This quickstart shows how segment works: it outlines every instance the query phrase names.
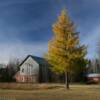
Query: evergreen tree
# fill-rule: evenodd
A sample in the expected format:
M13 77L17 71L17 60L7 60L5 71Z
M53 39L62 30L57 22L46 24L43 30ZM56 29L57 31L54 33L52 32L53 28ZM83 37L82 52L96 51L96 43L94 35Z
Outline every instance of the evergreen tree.
M87 62L86 61L84 58L86 54L86 48L83 44L81 47L79 40L79 35L76 31L75 33L75 27L73 23L70 19L68 15L67 14L66 10L64 10L66 9L62 10L61 14L58 18L58 20L53 26L53 31L54 35L53 39L49 41L48 48L48 52L45 56L45 57L49 62L52 66L52 68L51 69L56 72L60 74L61 73L65 73L65 78L66 88L69 89L69 75L72 71L73 72L78 69L80 69L84 70L82 69L83 65Z

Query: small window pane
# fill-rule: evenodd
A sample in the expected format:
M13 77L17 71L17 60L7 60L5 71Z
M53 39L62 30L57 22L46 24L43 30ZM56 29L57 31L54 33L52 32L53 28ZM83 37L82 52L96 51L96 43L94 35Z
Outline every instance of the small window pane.
M22 69L22 72L24 72L24 69Z

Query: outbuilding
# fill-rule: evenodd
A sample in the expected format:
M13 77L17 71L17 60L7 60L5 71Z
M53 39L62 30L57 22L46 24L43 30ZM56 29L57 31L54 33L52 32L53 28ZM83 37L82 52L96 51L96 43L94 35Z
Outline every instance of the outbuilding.
M88 74L87 77L88 81L91 82L100 83L100 74L98 73L90 73L92 74Z
M16 79L16 82L20 82L25 83L26 82L33 83L44 82L48 82L50 77L49 78L50 74L49 65L47 61L45 59L38 57L30 55L28 55L22 62L19 67L19 71L15 74L14 78Z

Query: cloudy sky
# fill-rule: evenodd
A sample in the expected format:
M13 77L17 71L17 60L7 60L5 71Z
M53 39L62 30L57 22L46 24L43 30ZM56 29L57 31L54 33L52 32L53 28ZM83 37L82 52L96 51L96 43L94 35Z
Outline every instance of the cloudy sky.
M100 35L100 0L0 0L0 63L6 63L10 60L9 59L16 57L24 57L29 54L35 55L38 56L43 56L44 52L48 51L47 50L47 46L48 40L50 40L51 39L53 35L52 30L52 25L56 20L62 8L66 7L68 10L71 18L77 26L77 31L80 32L80 36L81 42L82 44L86 44L88 47L88 53L87 57L89 58L93 58L96 57L96 46L98 41L99 43Z

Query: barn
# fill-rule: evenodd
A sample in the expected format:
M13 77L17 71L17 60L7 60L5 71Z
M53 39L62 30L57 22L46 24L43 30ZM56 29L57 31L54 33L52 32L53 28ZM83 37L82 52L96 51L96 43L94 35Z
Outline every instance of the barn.
M48 82L50 78L50 71L48 62L44 59L42 58L30 55L28 55L22 62L19 66L19 71L15 74L14 78L16 79L16 82L19 82L26 83L24 82L31 83L46 82Z

